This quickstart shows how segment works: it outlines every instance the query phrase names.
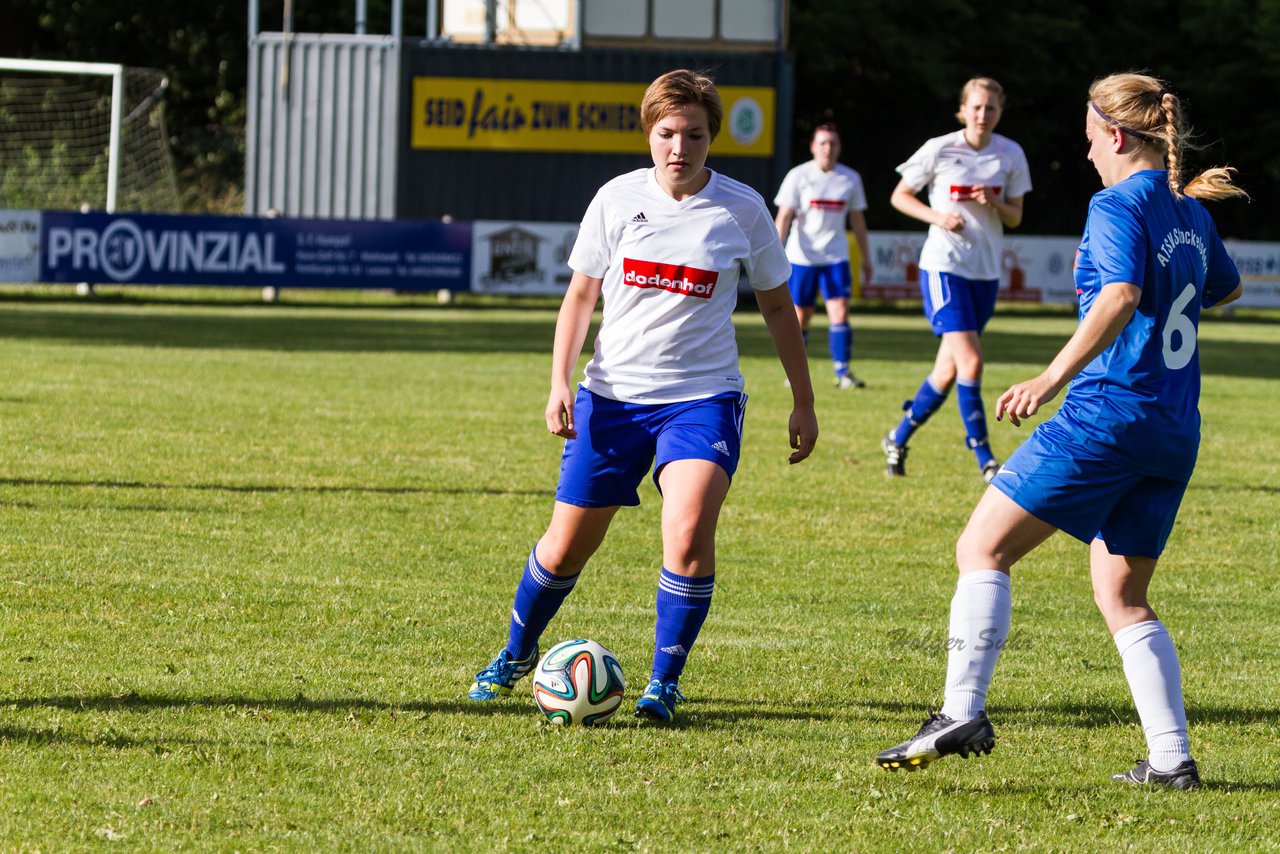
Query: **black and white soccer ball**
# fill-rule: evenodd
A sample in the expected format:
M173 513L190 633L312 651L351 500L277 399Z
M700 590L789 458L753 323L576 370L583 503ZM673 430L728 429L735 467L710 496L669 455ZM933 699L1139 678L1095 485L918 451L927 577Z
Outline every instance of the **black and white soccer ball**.
M549 649L543 656L534 672L533 691L537 706L553 725L592 725L602 723L614 714L622 702L625 685L623 670L616 656L596 641L579 638L562 642Z

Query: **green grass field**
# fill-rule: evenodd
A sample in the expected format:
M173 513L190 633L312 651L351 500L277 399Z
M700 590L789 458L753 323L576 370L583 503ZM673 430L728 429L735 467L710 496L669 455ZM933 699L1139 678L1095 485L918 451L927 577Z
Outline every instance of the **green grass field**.
M1193 745L1208 786L1195 794L1125 788L1106 780L1145 752L1116 652L1091 601L1085 546L1059 535L1014 570L1014 629L989 700L1000 744L982 760L947 759L920 773L891 775L872 765L873 753L908 736L940 701L954 541L983 489L951 402L914 441L907 480L885 479L877 442L931 362L934 342L915 312L857 314L856 369L870 385L858 393L831 389L821 328L811 347L822 431L816 456L798 468L786 465L787 391L758 314L737 317L750 401L744 459L721 521L717 599L681 686L690 700L673 728L636 725L628 711L647 677L659 556L657 492L646 484L641 508L625 511L543 641L591 636L618 652L630 681L624 714L598 730L559 730L542 723L524 683L517 699L477 708L463 698L472 676L501 647L519 568L549 516L560 448L541 425L555 310L349 298L263 307L193 297L80 302L19 296L0 302L0 422L5 450L0 489L0 849L190 850L849 851L888 847L933 850L1251 850L1280 847L1280 639L1276 576L1280 547L1280 324L1272 314L1202 324L1204 437L1198 469L1152 593L1182 655ZM1071 315L1001 313L988 332L987 398L1043 366L1073 329ZM1025 433L1000 423L992 441L1003 458Z

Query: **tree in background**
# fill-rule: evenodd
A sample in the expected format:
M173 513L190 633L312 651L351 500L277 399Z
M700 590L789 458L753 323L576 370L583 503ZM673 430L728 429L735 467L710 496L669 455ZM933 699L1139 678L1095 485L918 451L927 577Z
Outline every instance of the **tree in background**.
M5 26L0 29L0 56L112 63L157 68L169 75L168 120L185 210L239 213L243 208L247 64L247 4L244 0L198 5L144 0L7 0ZM294 32L354 32L354 3L329 0L293 0ZM260 30L282 29L284 0L262 0ZM369 0L369 32L389 32L389 0ZM406 10L405 26L423 28L424 9Z
M1072 234L1081 228L1088 198L1098 189L1096 175L1084 158L1083 122L1084 94L1093 79L1117 70L1142 69L1172 80L1207 148L1192 157L1192 167L1230 163L1256 201L1220 203L1214 212L1224 236L1276 240L1280 206L1280 104L1272 95L1280 90L1280 0L1131 0L1123 4L1064 4L1055 0L920 0L895 5L874 0L791 0L790 44L796 58L796 89L792 151L805 152L813 125L832 118L840 124L847 159L865 178L869 202L868 223L878 229L910 227L886 202L897 179L894 169L924 139L959 127L952 118L962 82L972 76L989 75L1003 82L1010 99L1001 127L1026 148L1036 186L1028 201L1023 233ZM8 0L4 29L0 29L0 55L119 63L163 69L170 76L169 123L187 210L241 211L247 64L247 1L186 5L158 0ZM292 0L294 32L353 32L354 0ZM368 0L369 32L389 32L390 0ZM285 0L261 0L261 29L281 30ZM407 3L404 33L424 32L425 3Z
M1094 79L1117 70L1143 69L1170 80L1184 102L1206 148L1190 157L1191 169L1226 163L1240 168L1240 182L1254 195L1255 203L1228 202L1215 205L1214 213L1224 236L1276 240L1280 211L1280 151L1275 143L1280 108L1270 94L1280 90L1280 0L1136 0L1113 6L1059 3L1055 0L919 0L907 5L855 0L834 4L820 0L792 0L791 45L797 59L793 151L803 151L813 124L832 119L841 125L847 161L864 175L870 206L866 216L873 229L912 228L886 201L898 177L893 170L925 139L960 127L952 118L962 83L981 74L1001 80L1010 99L1000 129L1025 146L1036 187L1028 198L1022 233L1073 234L1081 230L1089 197L1099 189L1095 172L1085 159L1083 124L1086 89Z

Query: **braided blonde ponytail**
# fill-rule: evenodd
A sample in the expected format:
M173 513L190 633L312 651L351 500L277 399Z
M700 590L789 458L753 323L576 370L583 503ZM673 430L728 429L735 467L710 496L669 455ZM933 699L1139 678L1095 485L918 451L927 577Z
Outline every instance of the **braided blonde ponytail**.
M1099 79L1089 89L1089 99L1095 110L1110 124L1126 132L1143 145L1163 147L1169 174L1168 182L1171 192L1180 199L1184 194L1198 199L1215 200L1233 197L1248 198L1248 194L1233 183L1234 168L1216 167L1206 170L1184 184L1182 180L1183 150L1196 147L1191 143L1191 133L1186 124L1179 99L1168 90L1163 82L1151 76L1134 73L1120 73Z

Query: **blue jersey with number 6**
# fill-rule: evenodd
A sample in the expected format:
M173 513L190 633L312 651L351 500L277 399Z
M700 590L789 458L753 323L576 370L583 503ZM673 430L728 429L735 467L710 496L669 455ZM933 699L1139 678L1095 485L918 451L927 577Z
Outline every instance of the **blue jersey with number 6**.
M1084 451L1118 456L1146 475L1189 481L1198 454L1200 373L1197 340L1200 309L1213 305L1232 293L1241 280L1208 212L1194 198L1176 198L1168 187L1166 170L1143 170L1096 194L1091 201L1084 233L1076 256L1075 279L1082 320L1103 286L1125 281L1142 288L1138 307L1116 340L1072 380L1057 419Z

